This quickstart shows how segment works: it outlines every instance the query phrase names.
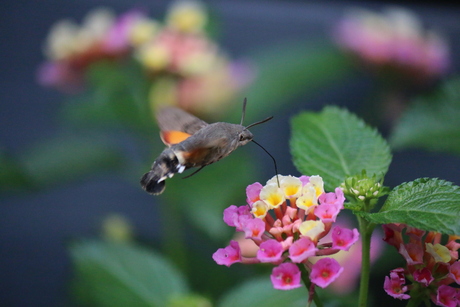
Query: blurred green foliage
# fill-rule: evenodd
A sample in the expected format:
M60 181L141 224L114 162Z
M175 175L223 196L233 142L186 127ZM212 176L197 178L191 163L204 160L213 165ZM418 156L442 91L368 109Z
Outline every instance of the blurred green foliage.
M457 121L460 117L460 79L457 77L448 80L433 92L419 96L413 99L394 128L390 137L390 143L393 148L400 150L413 147L426 149L431 151L444 152L460 155L460 126Z

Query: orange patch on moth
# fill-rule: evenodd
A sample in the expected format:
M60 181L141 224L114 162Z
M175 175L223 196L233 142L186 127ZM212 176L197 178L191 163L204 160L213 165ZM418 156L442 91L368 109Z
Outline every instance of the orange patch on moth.
M169 146L180 143L181 142L185 140L192 135L189 134L181 131L174 131L170 130L172 131L162 131L160 132L160 136L164 144Z

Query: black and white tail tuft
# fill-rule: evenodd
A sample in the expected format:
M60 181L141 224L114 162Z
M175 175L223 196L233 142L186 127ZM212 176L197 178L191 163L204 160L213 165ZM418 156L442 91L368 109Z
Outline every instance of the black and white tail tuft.
M180 165L176 156L171 149L165 149L162 153L154 162L150 171L142 176L140 182L144 190L151 194L157 195L162 193L165 189L165 180L172 177L176 173L184 171L184 167Z

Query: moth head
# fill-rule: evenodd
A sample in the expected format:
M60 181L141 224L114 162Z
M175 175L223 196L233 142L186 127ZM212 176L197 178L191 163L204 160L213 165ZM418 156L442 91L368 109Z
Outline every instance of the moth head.
M244 128L239 133L238 138L238 146L240 146L244 145L253 140L253 136L251 132L247 129L254 126L265 122L272 119L273 118L272 116L260 121L256 122L245 127L243 125L243 123L245 115L245 111L247 102L247 98L244 98L243 107L243 109L241 121L239 126Z
M238 146L242 146L246 144L251 141L252 141L253 137L253 135L249 130L245 129L244 129L239 133L238 138Z

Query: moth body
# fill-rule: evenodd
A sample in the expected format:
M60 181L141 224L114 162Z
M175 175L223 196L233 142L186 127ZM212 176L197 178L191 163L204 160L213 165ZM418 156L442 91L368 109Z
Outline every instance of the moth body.
M165 188L165 180L172 177L177 173L181 173L185 170L195 167L203 167L218 161L227 156L237 148L246 144L252 140L253 136L251 132L241 125L219 122L211 124L205 126L189 137L180 143L174 144L164 150L154 162L150 171L141 178L141 184L146 191L153 194L161 194Z
M168 107L163 109L158 113L157 118L161 131L161 137L164 143L168 146L158 157L153 163L150 171L142 176L140 183L145 190L153 195L161 194L165 188L165 180L188 169L195 167L199 168L196 172L208 165L214 163L227 156L237 148L246 144L253 140L253 135L247 128L242 125L220 122L209 124L182 110L172 107Z

